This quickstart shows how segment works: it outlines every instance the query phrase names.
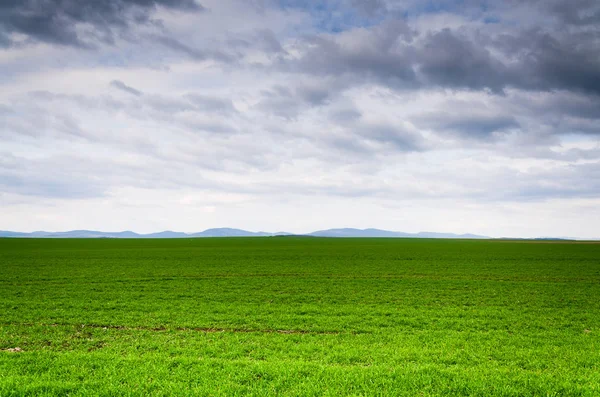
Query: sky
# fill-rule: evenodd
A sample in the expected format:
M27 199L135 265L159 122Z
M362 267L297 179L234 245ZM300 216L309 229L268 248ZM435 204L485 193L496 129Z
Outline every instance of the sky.
M214 227L235 227L255 231L303 233L333 227L377 228L407 232L430 231L521 237L562 236L600 238L600 2L593 0L416 1L412 0L5 0L0 2L0 229L16 231L89 229L107 231L131 230L144 233L165 230L195 232Z

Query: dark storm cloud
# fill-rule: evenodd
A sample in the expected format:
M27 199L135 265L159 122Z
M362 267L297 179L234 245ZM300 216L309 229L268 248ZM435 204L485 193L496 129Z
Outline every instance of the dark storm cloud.
M577 1L578 11L570 11L562 5L567 2L537 2L534 9L541 17L526 24L506 25L500 28L490 28L466 24L459 28L451 27L426 31L417 29L405 20L388 20L370 29L359 28L334 35L321 34L305 40L299 56L290 62L290 69L309 74L336 76L353 76L354 84L375 83L399 89L414 89L435 87L474 90L487 90L500 94L511 88L538 91L566 90L600 95L600 24L587 23L598 16L600 7L586 1ZM547 20L555 21L547 26Z
M499 42L505 45L498 48L505 50L507 55L516 54L514 59L517 63L513 85L524 88L547 90L560 89L581 91L600 95L600 38L590 34L566 34L561 37L537 30L525 32L520 35L500 38Z
M362 82L371 81L398 88L413 88L433 86L476 89L490 88L495 91L501 91L507 83L508 69L501 62L494 59L486 48L474 42L466 36L447 29L414 40L417 35L402 21L389 21L372 31L356 32L355 36L350 36L343 42L335 37L322 37L314 38L307 43L307 50L297 63L301 70L306 72L332 75L347 74L355 75Z
M414 52L409 43L413 34L406 22L398 20L392 20L383 23L372 31L364 32L347 38L346 42L341 42L334 36L317 36L307 40L307 50L300 58L295 66L299 67L301 71L338 76L346 74L354 74L361 78L386 81L412 85L416 78L412 65L412 58Z
M141 96L142 92L134 88L127 85L121 81L117 80L113 80L110 84L111 86L116 88L120 90L136 96Z
M3 0L0 4L0 43L4 42L6 46L12 43L8 36L13 33L24 34L29 40L46 42L68 46L87 47L94 46L95 42L113 43L116 32L126 30L131 24L144 24L152 22L151 14L158 6L189 11L198 11L204 8L191 0Z
M426 85L435 85L444 87L478 89L488 88L494 91L501 91L506 84L508 71L506 66L493 58L485 47L474 42L467 37L449 29L445 29L428 36L424 41L421 48L416 48L414 60L421 76L422 82Z

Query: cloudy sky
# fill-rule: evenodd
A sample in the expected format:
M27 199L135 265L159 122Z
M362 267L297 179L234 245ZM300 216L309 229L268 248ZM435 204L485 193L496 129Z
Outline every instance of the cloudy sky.
M428 231L484 234L492 236L550 236L600 237L600 3L596 0L419 1L415 0L4 0L0 2L0 229L17 231L86 229L147 232L169 229L194 233L211 227L237 227L252 230L304 232L333 227L372 227L409 232Z

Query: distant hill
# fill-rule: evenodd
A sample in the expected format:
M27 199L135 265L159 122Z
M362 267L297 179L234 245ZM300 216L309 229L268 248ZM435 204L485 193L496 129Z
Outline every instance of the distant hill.
M406 233L396 232L370 228L368 229L340 228L335 229L331 229L316 231L308 234L311 235L321 237L407 237L410 235Z
M446 233L424 232L420 232L409 237L432 238L449 238L472 239L488 239L491 237L486 236L471 234L460 234Z
M130 231L114 232L105 232L89 230L75 230L63 232L53 232L39 231L28 233L5 231L0 231L0 237L20 237L24 238L28 237L49 238L165 238L220 237L249 237L272 236L289 236L296 235L285 232L253 232L240 229L230 228L213 228L195 233L187 233L171 231L165 231L147 234L141 234ZM366 229L340 228L316 231L298 236L329 237L335 237L339 238L348 237L375 237L396 238L400 237L409 238L461 238L484 239L490 237L469 234L435 233L431 232L409 233L390 231L372 228Z
M213 229L208 229L202 232L190 234L189 237L241 237L264 236L269 236L274 235L274 233L260 232L252 232L240 229L230 228L211 228Z
M396 238L400 237L409 238L453 238L476 239L488 239L491 237L471 234L436 233L432 232L428 232L410 233L389 231L369 228L370 229L363 229L343 228L341 229L332 229L317 231L309 234L313 236L328 237L377 237Z
M31 233L25 233L6 231L0 231L0 237L30 237Z
M191 233L178 232L169 230L154 233L142 234L131 231L107 232L88 230L75 230L59 232L36 231L28 233L22 232L4 231L0 230L0 238L198 238L221 237L258 237L281 236L310 237L353 238L423 238L446 239L491 239L491 237L473 234L464 234L429 232L409 233L370 228L365 229L349 228L336 228L316 231L304 234L297 234L280 231L276 232L266 232L262 231L256 232L233 228L211 228L201 232ZM571 240L582 240L568 237L544 237L534 238L504 237L498 239L525 240L546 240L550 241ZM600 239L586 239L592 241L596 241Z
M5 231L0 231L0 237L45 238L180 238L203 237L244 237L273 236L290 235L290 233L282 232L271 233L267 232L252 232L239 229L227 228L214 228L196 233L188 233L171 231L167 231L145 234L139 234L131 231L113 232L106 232L86 230L75 230L63 232L53 232L39 231L28 233Z
M167 231L163 231L161 232L139 235L139 237L144 238L182 238L189 237L188 234L181 232Z

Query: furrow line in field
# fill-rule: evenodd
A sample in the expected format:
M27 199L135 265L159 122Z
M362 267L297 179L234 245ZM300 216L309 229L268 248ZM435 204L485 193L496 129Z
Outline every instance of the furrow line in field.
M238 333L268 333L291 334L310 334L335 335L343 333L339 331L322 331L312 330L290 329L256 329L234 328L208 327L155 327L133 326L114 325L92 324L81 324L59 323L46 324L26 323L5 323L0 326L19 326L32 327L36 326L43 327L72 327L84 329L85 328L123 330L146 331L162 332L167 331L191 331L207 333L217 333L221 332Z

